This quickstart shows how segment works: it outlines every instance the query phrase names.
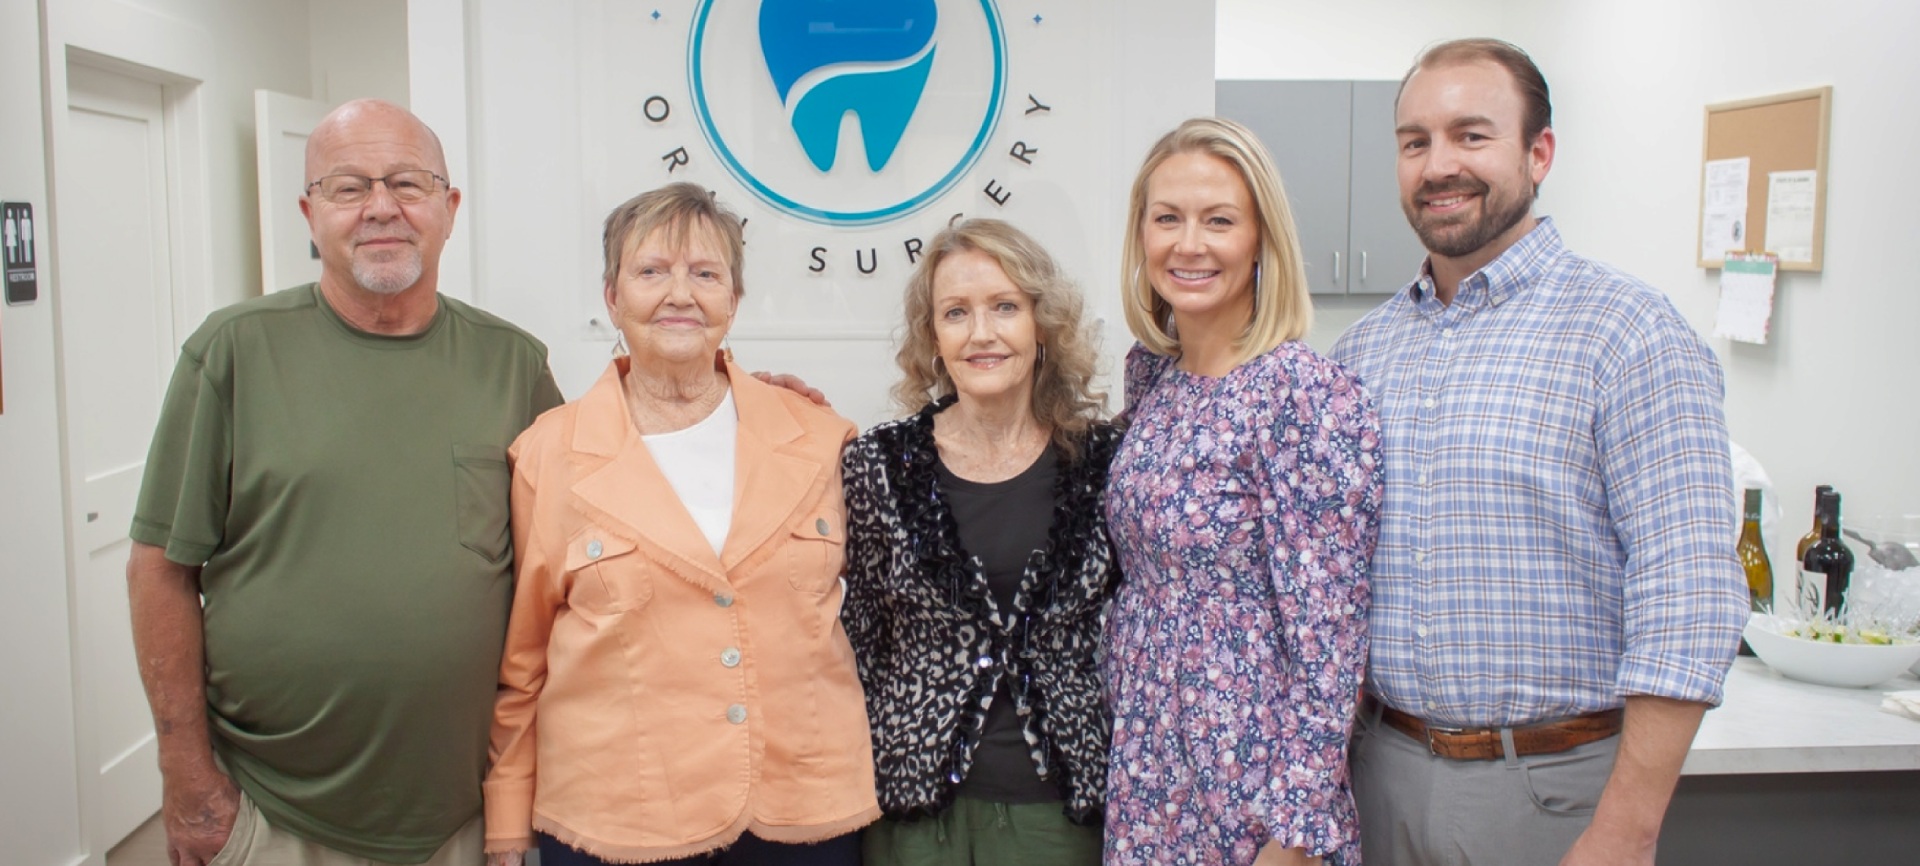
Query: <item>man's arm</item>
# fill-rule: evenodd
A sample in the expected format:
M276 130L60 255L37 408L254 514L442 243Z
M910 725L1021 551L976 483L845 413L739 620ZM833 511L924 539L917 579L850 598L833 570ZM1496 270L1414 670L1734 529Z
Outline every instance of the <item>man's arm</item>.
M1632 864L1652 865L1663 819L1683 764L1707 706L1703 703L1639 695L1625 698L1625 720L1615 765L1603 790L1592 822L1561 861L1562 866Z
M815 404L827 408L832 408L824 392L810 386L798 376L782 373L778 374L764 371L756 371L750 374L765 383L792 391L806 398Z
M170 562L158 546L135 542L126 568L135 649L141 677L154 718L163 784L163 820L168 842L169 863L173 866L203 866L218 853L231 831L239 804L239 790L214 762L207 719L202 610L199 593L199 567Z

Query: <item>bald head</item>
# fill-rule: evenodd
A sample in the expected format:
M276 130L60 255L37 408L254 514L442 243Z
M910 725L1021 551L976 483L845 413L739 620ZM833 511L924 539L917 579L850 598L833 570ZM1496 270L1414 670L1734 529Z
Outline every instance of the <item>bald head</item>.
M448 174L444 153L438 136L415 115L401 106L380 99L358 99L341 104L326 115L308 136L305 158L305 174L308 182L345 170L339 163L339 150L349 142L383 141L413 149L419 153L423 164L417 167L426 168L444 177Z

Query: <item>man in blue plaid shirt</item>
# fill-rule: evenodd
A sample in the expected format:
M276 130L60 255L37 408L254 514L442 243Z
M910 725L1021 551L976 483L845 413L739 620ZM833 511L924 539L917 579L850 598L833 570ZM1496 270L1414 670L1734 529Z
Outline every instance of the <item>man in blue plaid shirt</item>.
M1404 80L1396 109L1401 204L1430 255L1417 280L1347 331L1332 354L1360 376L1379 402L1387 463L1381 537L1373 564L1371 675L1352 757L1366 859L1375 864L1650 864L1667 805L1703 711L1718 702L1748 608L1735 551L1721 372L1711 351L1661 291L1566 249L1551 219L1533 216L1532 203L1556 152L1546 82L1525 52L1495 40L1460 40L1427 50Z

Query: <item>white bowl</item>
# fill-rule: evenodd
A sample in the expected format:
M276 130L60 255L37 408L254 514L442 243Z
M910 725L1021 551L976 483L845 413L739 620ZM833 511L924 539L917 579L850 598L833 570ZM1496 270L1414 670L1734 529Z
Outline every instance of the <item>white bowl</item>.
M1779 634L1780 621L1770 614L1754 613L1743 635L1758 657L1785 677L1828 686L1860 688L1870 687L1894 678L1910 667L1920 663L1920 643L1884 646L1825 643Z

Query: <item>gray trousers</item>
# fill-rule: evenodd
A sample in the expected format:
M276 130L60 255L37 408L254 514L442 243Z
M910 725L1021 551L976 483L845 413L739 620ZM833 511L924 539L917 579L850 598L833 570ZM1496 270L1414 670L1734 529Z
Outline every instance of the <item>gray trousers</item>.
M1557 754L1522 757L1514 756L1509 742L1506 760L1462 761L1431 756L1423 743L1379 722L1377 711L1363 710L1353 738L1350 761L1362 839L1363 861L1368 866L1547 866L1557 863L1590 822L1618 751L1618 735Z

